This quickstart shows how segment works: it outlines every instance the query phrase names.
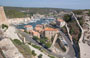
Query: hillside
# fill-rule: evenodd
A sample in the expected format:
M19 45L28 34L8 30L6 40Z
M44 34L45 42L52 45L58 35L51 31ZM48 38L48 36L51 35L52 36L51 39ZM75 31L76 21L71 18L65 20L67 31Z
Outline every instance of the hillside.
M56 14L57 14L62 11L71 11L71 9L67 9L55 8L30 8L16 7L4 7L6 15L8 18L12 18L21 17L25 17L30 16L28 17L32 16L32 15L37 13L42 14L48 15L49 13Z

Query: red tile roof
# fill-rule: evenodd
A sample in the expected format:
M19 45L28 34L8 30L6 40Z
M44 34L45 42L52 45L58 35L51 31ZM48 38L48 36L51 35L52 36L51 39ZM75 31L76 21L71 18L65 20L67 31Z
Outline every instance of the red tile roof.
M57 29L51 28L46 28L43 30L48 31L59 31Z
M23 27L32 27L32 25L26 25Z
M63 22L65 20L61 19L57 19L58 22Z
M35 26L37 27L43 27L43 26L39 24L37 25Z

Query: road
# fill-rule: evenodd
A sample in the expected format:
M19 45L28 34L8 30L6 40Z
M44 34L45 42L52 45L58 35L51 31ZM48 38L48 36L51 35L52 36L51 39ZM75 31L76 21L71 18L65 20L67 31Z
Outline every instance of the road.
M74 15L73 16L75 19L77 23L80 28L82 33L81 34L80 40L78 40L82 42L84 35L84 31L79 22L77 19L77 18L73 12L70 12Z
M82 42L84 38L84 33L85 31L82 27L77 19L77 18L73 12L72 11L73 16L75 19L78 25L81 30L81 35L79 39L79 43L80 51L80 57L83 58L89 58L90 52L89 51L90 47L88 47L88 45ZM87 53L87 57L86 55Z
M71 36L69 28L67 25L67 22L65 26L66 27L68 35L70 39L72 44L73 44L72 36Z
M59 31L61 35L66 39L64 40L68 43L69 51L64 55L65 57L66 58L75 58L75 53L72 45L70 41L65 35L62 31Z
M35 41L32 39L30 35L24 32L20 31L16 32L18 33L25 37L27 41L34 43L36 45L40 46L42 50L45 50L45 52L51 55L55 56L59 58L59 57L64 58L62 57L69 58L75 58L75 53L71 43L67 37L66 37L64 33L60 31L60 34L64 37L67 42L69 47L69 51L65 54L61 54L60 52L60 54L56 54L52 52L51 52L44 48Z

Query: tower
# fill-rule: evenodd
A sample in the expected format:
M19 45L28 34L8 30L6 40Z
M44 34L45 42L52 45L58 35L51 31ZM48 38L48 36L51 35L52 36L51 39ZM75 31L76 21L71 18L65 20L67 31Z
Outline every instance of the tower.
M3 24L7 24L8 26L8 23L6 17L3 6L0 6L0 25Z

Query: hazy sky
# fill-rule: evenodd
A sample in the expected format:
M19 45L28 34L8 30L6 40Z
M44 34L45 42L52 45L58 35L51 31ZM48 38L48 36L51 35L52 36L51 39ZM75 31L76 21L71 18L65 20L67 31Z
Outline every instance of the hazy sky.
M0 0L0 5L5 6L12 6L25 7L46 7L59 8L64 8L77 9L90 9L90 0Z

